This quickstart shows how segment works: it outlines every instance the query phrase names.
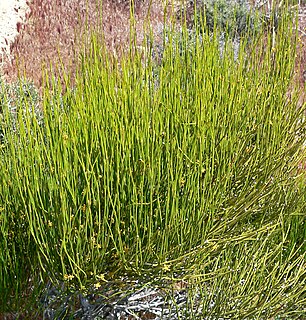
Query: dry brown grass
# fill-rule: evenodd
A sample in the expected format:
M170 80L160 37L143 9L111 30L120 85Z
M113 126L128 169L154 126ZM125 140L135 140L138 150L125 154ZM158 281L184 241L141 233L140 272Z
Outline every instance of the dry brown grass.
M19 26L20 32L11 47L12 59L6 62L4 69L4 75L8 81L13 81L20 75L25 75L40 88L42 84L42 66L55 69L60 64L59 53L64 70L73 75L78 61L78 55L82 46L86 29L100 26L105 40L106 45L110 52L117 53L128 47L130 30L130 4L128 0L103 0L102 8L98 0L33 0L29 3L30 9L25 25ZM162 34L164 19L164 11L161 1L155 0L135 0L134 8L136 24L137 41L140 45L144 35L143 26L148 16L154 33L157 37ZM60 72L53 71L58 76Z

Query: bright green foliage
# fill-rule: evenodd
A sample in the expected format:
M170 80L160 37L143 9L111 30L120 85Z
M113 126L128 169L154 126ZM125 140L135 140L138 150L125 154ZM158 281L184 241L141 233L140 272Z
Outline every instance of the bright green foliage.
M183 31L180 55L173 45L166 46L160 66L154 66L149 57L145 62L138 52L133 51L119 63L113 62L93 36L89 52L83 58L74 90L69 89L61 96L61 88L54 83L46 89L42 105L44 117L43 126L26 112L20 113L18 131L8 131L0 156L0 289L2 301L12 301L10 294L17 296L28 285L29 277L65 283L67 290L90 289L98 280L119 281L123 275L149 282L176 281L182 279L190 285L191 302L195 291L200 289L202 311L201 317L263 317L300 315L305 305L305 207L304 176L297 170L304 153L302 146L305 139L304 106L297 107L298 94L292 90L295 45L290 23L284 18L275 39L269 36L264 42L261 37L247 53L242 41L238 59L234 59L230 43L220 56L218 39L204 33L190 49L187 35Z

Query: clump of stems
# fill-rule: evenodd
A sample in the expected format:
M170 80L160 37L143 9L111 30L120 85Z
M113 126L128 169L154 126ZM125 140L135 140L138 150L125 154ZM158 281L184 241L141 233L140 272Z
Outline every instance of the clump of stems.
M295 39L290 18L284 16L279 23L279 32L273 37L266 33L254 38L252 47L241 39L238 58L234 58L231 42L226 44L221 55L217 36L195 30L196 40L190 48L186 27L178 38L171 32L166 36L172 40L165 46L161 61L157 65L151 57L149 46L145 57L134 46L120 61L114 61L94 34L91 39L91 47L83 56L73 90L67 78L65 94L55 80L47 84L42 102L43 122L37 120L30 108L20 108L17 130L10 130L9 115L3 107L5 138L0 151L0 290L3 312L24 307L27 295L38 294L41 284L50 281L70 291L91 291L109 281L119 287L123 277L159 285L183 281L190 292L189 317L247 317L301 316L305 303L305 240L304 209L305 197L304 174L298 167L304 155L303 145L305 138L304 106L298 106L298 92L292 89L292 76L294 71ZM200 302L195 301L195 293L200 294Z

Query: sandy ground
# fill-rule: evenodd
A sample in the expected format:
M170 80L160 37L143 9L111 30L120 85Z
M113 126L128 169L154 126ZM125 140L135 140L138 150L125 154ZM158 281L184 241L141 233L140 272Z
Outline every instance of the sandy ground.
M10 59L10 44L12 43L22 27L22 23L24 22L28 9L27 0L0 0L0 70L5 57L6 58Z

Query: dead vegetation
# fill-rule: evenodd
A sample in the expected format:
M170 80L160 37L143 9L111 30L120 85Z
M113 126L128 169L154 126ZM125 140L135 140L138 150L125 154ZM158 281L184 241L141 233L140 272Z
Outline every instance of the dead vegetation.
M5 64L4 73L7 80L13 81L19 76L25 75L39 87L42 85L42 66L53 69L54 73L58 66L62 65L65 71L73 75L78 59L77 58L85 38L86 26L93 29L102 24L103 33L106 45L112 53L118 52L129 44L130 24L130 2L125 0L104 0L101 8L98 0L32 0L29 4L30 8L25 25L19 26L20 32L11 47L12 59ZM152 1L148 0L136 0L133 8L135 15L137 38L139 45L143 39L143 26L148 16L155 36L162 34L164 19L164 10L161 2L157 0Z

